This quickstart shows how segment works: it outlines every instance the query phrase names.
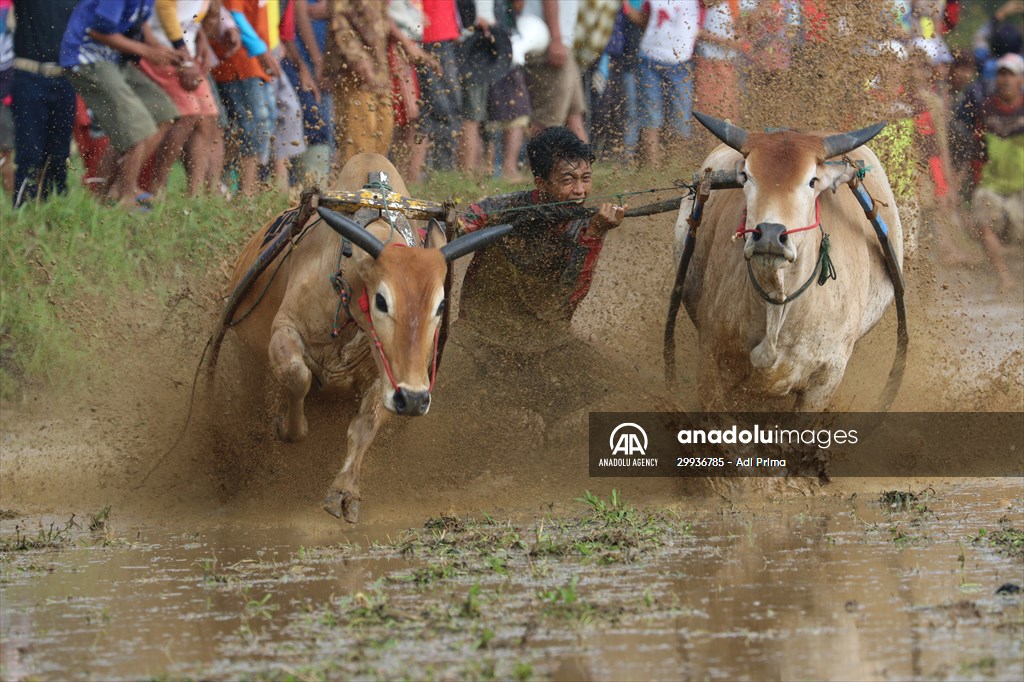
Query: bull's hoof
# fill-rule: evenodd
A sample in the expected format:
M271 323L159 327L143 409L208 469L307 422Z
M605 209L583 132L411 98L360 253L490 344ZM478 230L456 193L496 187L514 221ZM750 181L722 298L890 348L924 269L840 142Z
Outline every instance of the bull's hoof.
M348 522L353 524L358 523L360 499L352 493L339 491L331 491L323 498L322 505L324 510L337 518L343 518Z

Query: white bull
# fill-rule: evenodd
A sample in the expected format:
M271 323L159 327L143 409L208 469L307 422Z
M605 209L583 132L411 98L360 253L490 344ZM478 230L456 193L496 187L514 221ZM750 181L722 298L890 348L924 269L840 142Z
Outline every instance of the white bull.
M844 187L857 170L844 159L864 162L869 171L862 182L881 207L879 214L890 227L889 238L895 258L902 272L903 234L896 203L886 175L874 153L863 145L883 128L880 124L851 133L823 136L796 132L750 133L723 121L695 113L699 121L725 143L711 152L702 167L735 172L743 190L714 190L707 201L683 292L683 303L699 334L700 395L706 410L761 410L767 398L796 395L796 410L816 411L826 409L841 382L856 342L870 331L893 301L894 289L878 239L851 191ZM817 285L823 235L829 235L829 256L839 279ZM688 228L684 209L676 225L676 254L681 253Z

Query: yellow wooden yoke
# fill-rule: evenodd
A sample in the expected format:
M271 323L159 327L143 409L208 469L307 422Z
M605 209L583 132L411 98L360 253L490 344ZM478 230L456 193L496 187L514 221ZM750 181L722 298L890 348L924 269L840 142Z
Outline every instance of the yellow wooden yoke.
M344 213L353 213L360 209L366 208L398 212L411 220L428 220L432 218L443 221L447 211L447 206L441 203L410 198L396 192L365 187L355 191L332 191L319 193L319 205L329 209Z

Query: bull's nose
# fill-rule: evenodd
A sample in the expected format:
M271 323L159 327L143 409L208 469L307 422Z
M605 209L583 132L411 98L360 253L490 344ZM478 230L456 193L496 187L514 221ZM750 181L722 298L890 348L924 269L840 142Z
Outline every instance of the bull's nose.
M394 402L395 410L398 414L408 416L421 416L426 414L429 408L431 397L429 391L411 391L400 387L395 391L394 398Z
M753 243L752 255L769 255L783 257L791 260L792 249L788 245L789 237L785 233L786 229L784 225L776 223L761 223L756 226L756 231L753 235Z

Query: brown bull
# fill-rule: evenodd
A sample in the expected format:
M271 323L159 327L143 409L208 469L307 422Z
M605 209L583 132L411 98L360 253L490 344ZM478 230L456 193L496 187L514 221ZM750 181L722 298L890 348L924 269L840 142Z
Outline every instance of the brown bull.
M250 288L239 309L253 311L233 328L243 345L253 353L266 355L272 376L283 392L283 411L275 420L277 434L284 442L301 442L309 433L303 403L314 382L320 390L330 389L360 400L359 412L349 423L345 462L323 500L325 511L354 523L358 520L360 468L363 456L390 413L420 417L429 410L436 363L438 332L445 302L444 282L449 262L488 244L511 230L509 225L498 226L446 243L442 230L432 224L425 237L410 229L404 234L378 215L363 227L348 218L320 208L323 224L311 224L281 265L272 262ZM374 154L359 154L345 164L333 190L357 190L365 186L371 173L383 173L394 191L408 197L407 187L387 158ZM268 231L279 219L262 228L245 247L236 264L231 286L238 284L263 250ZM343 246L343 238L358 248Z
M875 154L863 145L882 129L881 124L852 133L823 136L795 132L751 133L720 120L695 113L700 122L724 142L709 155L702 167L735 172L743 190L715 190L707 201L683 295L684 306L698 330L701 396L707 410L759 409L767 397L795 395L797 410L821 410L827 408L843 377L855 343L877 323L895 296L881 245L852 192L840 186L851 180L858 169L847 161L864 161L869 169L863 184L882 206L880 214L889 227L889 239L898 267L902 268L903 247L902 228L888 179ZM682 213L676 227L677 252L681 250L688 227ZM838 276L837 282L828 280L830 262ZM822 241L828 235L827 257L822 258Z

